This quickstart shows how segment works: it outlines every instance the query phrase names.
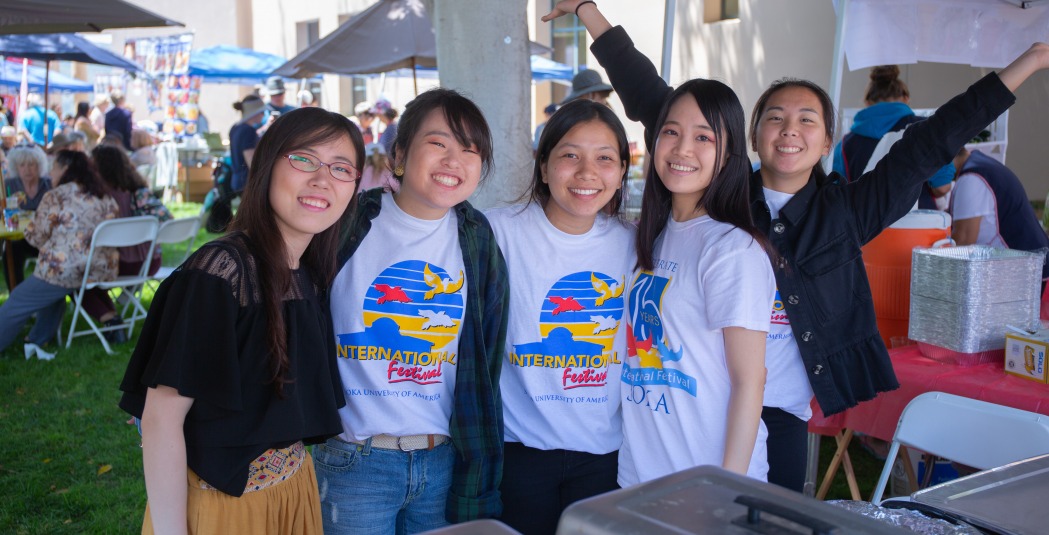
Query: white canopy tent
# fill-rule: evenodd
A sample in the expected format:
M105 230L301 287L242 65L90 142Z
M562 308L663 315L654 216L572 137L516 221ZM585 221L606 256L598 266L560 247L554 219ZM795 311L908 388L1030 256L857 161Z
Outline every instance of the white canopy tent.
M889 64L911 64L923 61L969 65L980 68L1002 68L1035 42L1049 40L1049 0L834 0L836 19L833 61L829 91L836 109L840 110L843 73L846 56L850 70Z

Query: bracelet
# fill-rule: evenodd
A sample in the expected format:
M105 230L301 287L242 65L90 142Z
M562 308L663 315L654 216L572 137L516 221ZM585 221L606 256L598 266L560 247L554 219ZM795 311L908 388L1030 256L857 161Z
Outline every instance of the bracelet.
M579 3L575 9L575 14L578 18L578 12L580 8L584 5L589 4L594 4L596 8L596 2L593 0L583 0L585 1Z

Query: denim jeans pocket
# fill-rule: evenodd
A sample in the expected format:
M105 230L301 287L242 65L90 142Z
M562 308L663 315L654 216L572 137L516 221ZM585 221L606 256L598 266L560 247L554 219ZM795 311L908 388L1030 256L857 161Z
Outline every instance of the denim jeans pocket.
M317 444L313 449L313 455L314 463L317 469L337 473L350 471L360 463L361 455L359 446L348 444L349 449L338 448L329 446L326 442L322 444Z

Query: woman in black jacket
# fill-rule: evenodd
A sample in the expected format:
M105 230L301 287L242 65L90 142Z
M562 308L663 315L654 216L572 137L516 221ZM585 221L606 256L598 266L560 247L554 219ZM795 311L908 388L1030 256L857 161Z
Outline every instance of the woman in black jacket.
M879 335L860 248L912 207L926 178L950 161L959 148L1014 103L1013 91L1034 72L1049 67L1049 45L1036 43L997 75L992 73L940 108L934 116L912 127L875 168L851 184L835 173L826 176L819 161L830 152L834 135L834 108L826 92L811 82L793 79L778 80L761 96L752 113L750 129L751 149L758 153L762 167L752 174L749 194L753 222L768 235L780 258L773 265L778 288L766 353L768 374L762 418L768 427L769 481L801 492L804 479L808 404L813 393L825 415L835 414L898 386L886 348ZM607 73L630 118L642 122L651 153L659 110L672 89L660 78L650 60L637 51L621 26L613 28L590 0L562 0L543 20L548 21L567 13L576 13L595 41L590 48Z

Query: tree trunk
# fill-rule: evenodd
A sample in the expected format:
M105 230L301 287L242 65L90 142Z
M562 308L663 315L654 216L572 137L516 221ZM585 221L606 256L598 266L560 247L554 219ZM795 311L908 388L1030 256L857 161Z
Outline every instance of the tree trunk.
M532 163L529 109L531 97L527 26L527 0L424 0L430 10L436 34L439 79L442 86L457 90L473 100L483 112L492 131L495 164L488 177L471 198L471 203L482 209L511 202L521 197L529 183Z

